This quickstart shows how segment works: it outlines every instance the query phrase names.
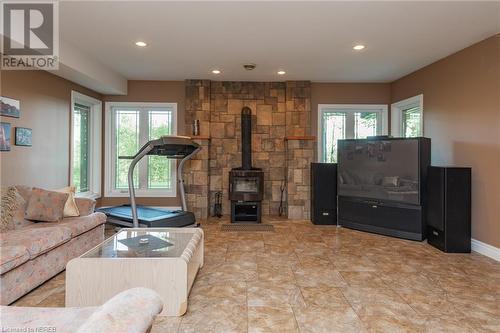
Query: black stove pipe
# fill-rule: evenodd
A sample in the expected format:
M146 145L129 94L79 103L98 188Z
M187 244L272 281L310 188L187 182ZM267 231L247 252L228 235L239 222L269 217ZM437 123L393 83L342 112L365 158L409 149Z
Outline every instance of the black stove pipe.
M252 170L252 144L251 139L252 141L251 134L251 109L248 107L244 107L241 112L241 118L242 152L242 170Z

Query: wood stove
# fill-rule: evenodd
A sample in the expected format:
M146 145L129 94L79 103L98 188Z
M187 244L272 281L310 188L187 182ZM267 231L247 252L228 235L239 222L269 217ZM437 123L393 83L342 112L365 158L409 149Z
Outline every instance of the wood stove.
M261 223L261 203L263 199L264 175L263 171L259 168L252 168L251 137L251 109L247 107L243 107L241 114L242 155L242 166L239 168L234 168L230 171L229 192L229 197L231 201L231 223L242 222L248 222Z

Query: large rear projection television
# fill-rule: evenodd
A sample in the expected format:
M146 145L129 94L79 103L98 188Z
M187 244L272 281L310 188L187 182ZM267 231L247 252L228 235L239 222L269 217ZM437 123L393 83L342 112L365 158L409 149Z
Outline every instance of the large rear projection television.
M430 139L424 138L381 138L373 139L339 140L338 157L338 168L339 224L357 229L412 239L423 240L425 236L425 223L424 219L426 175L430 160Z

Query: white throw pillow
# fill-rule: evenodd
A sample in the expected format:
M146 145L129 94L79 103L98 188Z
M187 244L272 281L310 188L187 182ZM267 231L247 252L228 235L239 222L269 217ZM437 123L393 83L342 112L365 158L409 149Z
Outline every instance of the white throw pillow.
M64 207L64 217L76 217L80 216L80 213L76 204L75 197L75 187L73 186L69 186L64 188L62 188L55 191L63 193L68 193L69 195Z

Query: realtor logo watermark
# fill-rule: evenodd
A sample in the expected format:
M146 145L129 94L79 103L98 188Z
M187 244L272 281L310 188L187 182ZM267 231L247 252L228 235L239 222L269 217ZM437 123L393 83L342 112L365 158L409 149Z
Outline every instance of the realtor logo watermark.
M1 31L1 64L0 66L2 70L31 70L35 69L50 70L57 70L59 66L59 22L58 1L38 1L34 2L22 1L2 1L0 8L0 17L2 18Z

